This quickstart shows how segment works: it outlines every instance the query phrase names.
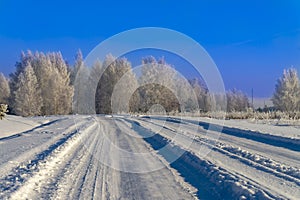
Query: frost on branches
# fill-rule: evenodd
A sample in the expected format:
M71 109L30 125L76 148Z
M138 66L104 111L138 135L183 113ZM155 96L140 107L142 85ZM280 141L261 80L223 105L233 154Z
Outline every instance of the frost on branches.
M284 71L283 75L280 79L279 78L275 87L275 91L272 98L273 103L276 108L281 111L290 113L291 114L300 111L300 87L299 80L296 69L292 68L289 69Z
M0 104L0 120L2 120L5 116L8 111L8 109L7 111L8 105L6 104Z
M1 73L0 74L0 103L5 104L9 104L9 100L10 92L9 82L7 78Z
M28 50L28 54L22 53L20 61L16 63L16 71L10 75L11 103L12 112L18 115L24 116L47 115L59 115L71 113L72 100L73 96L73 87L70 83L70 71L60 52L54 53L49 53L45 54L40 52L33 54Z

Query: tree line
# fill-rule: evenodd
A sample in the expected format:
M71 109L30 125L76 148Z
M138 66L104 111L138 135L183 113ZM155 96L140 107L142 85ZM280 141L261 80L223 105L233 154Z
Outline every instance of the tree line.
M137 71L126 58L116 58L111 55L107 55L103 62L98 60L91 67L85 66L82 54L79 50L73 66L69 65L60 52L45 53L28 51L26 54L22 52L20 59L16 64L16 70L7 78L0 72L0 103L9 105L10 113L25 116L48 115L64 115L74 113L89 114L93 111L99 114L122 113L145 113L150 110L153 105L161 105L167 113L188 112L208 112L214 110L226 110L230 112L243 112L248 110L250 106L248 98L244 93L235 89L226 92L226 97L210 93L202 78L186 80L169 64L163 58L158 60L151 56L141 59L142 66ZM292 68L284 71L283 75L277 82L272 100L276 109L288 112L300 112L300 92L299 79L296 70ZM216 108L222 101L226 101L225 107ZM95 108L86 109L88 104ZM90 98L88 94L93 94L95 98Z

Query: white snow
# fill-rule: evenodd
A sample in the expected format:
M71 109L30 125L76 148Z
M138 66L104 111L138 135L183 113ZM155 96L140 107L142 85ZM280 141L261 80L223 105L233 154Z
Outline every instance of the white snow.
M262 124L256 124L242 120L226 120L224 126L236 128L233 135L230 128L225 132L220 134L218 140L214 140L219 133L212 130L207 131L204 127L193 122L199 119L187 117L182 120L156 116L147 117L122 115L106 116L62 116L25 118L8 115L6 120L0 122L1 131L0 144L0 199L92 199L199 199L300 199L300 165L297 127L284 127ZM201 117L201 121L221 125L221 121ZM239 131L252 130L255 137L251 137L251 133L236 135ZM134 155L130 153L139 153L143 156Z
M248 130L256 132L284 137L291 138L300 139L300 126L286 125L278 125L276 124L276 120L273 120L268 122L261 120L234 120L236 119L224 120L217 119L202 117L183 117L183 119L187 119L196 120L204 122L216 124L240 129L244 130Z
M41 125L41 124L49 122L49 120L48 119L36 118L35 119L31 118L25 118L17 116L10 115L6 115L6 117L2 120L0 120L0 138L7 137L11 136L15 134L24 132L32 129L36 127Z

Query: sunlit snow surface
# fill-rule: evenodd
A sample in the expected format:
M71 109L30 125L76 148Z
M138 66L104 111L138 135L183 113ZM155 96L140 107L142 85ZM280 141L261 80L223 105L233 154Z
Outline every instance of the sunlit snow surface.
M211 141L210 135L217 134L212 130L207 130L208 122L220 126L223 122L206 118L179 117L145 116L99 116L95 117L79 116L61 116L24 118L13 116L9 116L0 123L0 199L100 199L241 199L300 199L300 132L298 126L279 126L275 124L240 120L226 120L221 134L218 141ZM148 155L136 160L117 151L114 145L123 151ZM128 169L131 164L133 169L143 169L144 173L134 173L120 169ZM112 145L104 144L104 136L108 138ZM210 153L205 156L200 152L210 149ZM153 171L158 164L162 167ZM188 143L192 138L193 144Z

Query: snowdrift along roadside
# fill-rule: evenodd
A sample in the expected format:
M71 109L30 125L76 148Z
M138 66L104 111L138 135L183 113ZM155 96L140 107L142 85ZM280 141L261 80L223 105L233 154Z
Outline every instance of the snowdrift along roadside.
M275 119L273 124L271 123L264 123L263 121L239 120L233 120L235 119L227 120L222 120L210 118L202 117L188 117L184 116L183 119L196 120L203 122L215 124L232 128L235 128L243 130L247 130L255 132L259 132L263 134L272 135L289 138L294 139L300 139L300 127L291 125L276 125L275 121Z
M18 116L8 115L2 120L0 120L0 138L4 138L7 137L20 133L30 130L45 123L49 122L49 119L40 117L34 118L26 118Z

